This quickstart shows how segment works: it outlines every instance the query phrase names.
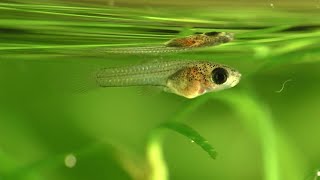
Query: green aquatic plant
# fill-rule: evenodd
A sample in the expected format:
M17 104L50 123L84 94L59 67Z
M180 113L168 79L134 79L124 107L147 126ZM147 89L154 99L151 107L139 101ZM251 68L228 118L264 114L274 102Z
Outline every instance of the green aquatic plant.
M264 168L265 178L267 180L275 180L280 179L278 168L278 162L275 132L272 122L271 116L266 108L253 98L252 94L243 93L239 94L233 93L225 93L218 96L214 95L203 98L182 112L182 114L189 114L197 110L202 103L218 99L230 105L235 113L239 113L242 117L244 125L258 137L262 143ZM165 164L163 159L161 159L162 154L161 151L161 145L162 141L159 136L153 137L149 147L150 154L149 159L154 166L155 174L152 179L155 180L165 180L167 175ZM197 132L182 124L178 123L174 121L160 126L162 128L167 128L177 132L196 142L204 151L208 152L211 157L215 160L216 153L211 146L207 144L207 140L200 136ZM179 120L182 116L178 117ZM157 133L159 130L155 130Z
M162 144L164 133L164 129L168 129L176 132L188 138L191 142L195 143L201 147L204 151L208 153L211 158L216 159L217 153L204 137L203 137L196 131L190 127L184 124L177 122L169 122L160 125L153 131L149 138L150 138L149 142L147 146L147 157L149 161L151 174L150 176L150 180L164 180L168 179L169 175L164 158L162 152Z
M59 1L35 2L26 2L13 1L0 2L0 11L2 16L0 20L0 56L1 104L0 179L41 179L45 177L56 179L86 178L101 179L107 178L134 179L166 180L177 173L170 170L163 152L167 147L163 143L170 140L167 135L173 131L184 136L189 141L195 141L190 146L197 144L211 159L216 157L215 147L219 153L217 161L211 161L224 168L222 174L231 174L229 167L219 161L225 153L214 140L210 146L200 127L197 132L190 122L201 121L205 115L190 119L204 104L209 103L216 114L217 103L228 106L228 114L235 114L234 118L259 145L260 160L247 159L261 168L251 172L257 178L268 180L302 180L311 158L316 159L317 146L312 138L317 136L317 121L311 117L304 119L308 115L317 117L318 87L319 70L317 64L320 60L319 15L315 5L313 10L300 7L294 10L286 7L277 8L255 7L250 6L235 8L214 6L214 10L207 4L197 10L197 4L191 4L192 8L180 8L168 6L136 6L132 7L114 6ZM120 89L110 90L106 95L100 91L86 94L79 98L87 99L74 104L82 104L84 108L71 113L70 100L57 89L53 88L53 93L49 92L50 86L60 84L69 85L68 76L78 73L75 67L84 62L105 67L122 64L131 64L152 59L169 60L204 60L227 64L237 68L243 75L239 88L212 94L208 94L191 101L187 101L181 106L175 105L185 101L169 94L150 102L143 97L130 97L130 92ZM194 51L168 54L153 54L132 56L127 54L111 55L99 51L100 48L122 48L161 45L165 42L181 35L181 31L189 32L185 36L192 34L215 31L234 32L235 41L220 46L203 48ZM121 104L118 114L126 114L126 108L134 109L123 122L118 116L112 117L108 116L109 107L106 102L113 102L112 107ZM74 154L78 159L76 167L67 170L64 164L65 152ZM36 63L48 61L66 62L63 73L59 73L48 63L46 67ZM109 146L103 143L93 147L88 142L99 142L103 137L117 142ZM129 103L143 100L147 102L141 113ZM127 145L112 151L109 147L122 143ZM204 164L203 167L191 167L197 170L202 170L213 164ZM92 124L99 124L103 129L102 134L98 126L90 130ZM158 104L157 110L149 109L150 104ZM165 109L172 113L170 118L160 109ZM4 113L15 115L17 119L9 119ZM138 142L147 139L147 145L142 147ZM135 129L147 129L144 135ZM222 178L236 179L238 174ZM123 150L139 153L127 155ZM130 116L135 113L140 114L138 119ZM152 118L139 118L152 113ZM106 121L116 124L115 128L110 126ZM85 123L80 120L82 116L86 117ZM221 116L212 119L220 122ZM293 79L282 88L288 79ZM248 169L239 166L239 171ZM129 137L141 138L135 141ZM95 121L100 115L102 120ZM220 136L213 131L213 136ZM285 108L279 104L287 104ZM291 127L293 132L287 132ZM111 176L108 172L115 172ZM146 158L144 152L146 147Z

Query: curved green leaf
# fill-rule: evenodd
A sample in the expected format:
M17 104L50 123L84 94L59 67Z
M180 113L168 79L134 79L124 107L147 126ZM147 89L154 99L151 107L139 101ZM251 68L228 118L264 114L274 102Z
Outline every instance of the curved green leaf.
M189 139L193 142L200 146L203 150L207 152L211 158L216 159L217 155L217 153L215 150L208 141L195 130L189 126L182 123L176 122L169 122L162 124L158 127L160 128L164 128L172 130L184 136Z

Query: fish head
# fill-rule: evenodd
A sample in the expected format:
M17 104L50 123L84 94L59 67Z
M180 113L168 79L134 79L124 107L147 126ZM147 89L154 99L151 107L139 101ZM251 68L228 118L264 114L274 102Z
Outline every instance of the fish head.
M234 87L238 84L241 78L241 74L236 70L230 67L225 65L208 62L194 62L196 63L191 63L186 67L184 67L176 73L171 76L167 83L167 87L171 90L169 91L187 98L194 98L209 92L215 92Z
M224 43L230 42L230 41L234 40L234 33L226 32L207 32L203 34L205 35L211 39L215 40L215 42L218 41Z
M238 84L241 78L241 73L233 68L230 67L225 65L217 64L213 64L208 66L208 70L204 77L207 80L203 81L202 88L207 92L213 92L222 90L234 87Z

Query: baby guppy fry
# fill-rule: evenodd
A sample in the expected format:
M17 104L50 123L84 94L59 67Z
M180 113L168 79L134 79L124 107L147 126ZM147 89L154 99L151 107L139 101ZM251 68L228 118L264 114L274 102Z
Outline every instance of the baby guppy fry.
M115 87L138 86L154 86L161 87L164 91L176 94L188 98L194 98L199 96L208 92L213 92L233 87L240 81L241 75L238 71L228 66L207 61L170 61L166 62L158 62L124 67L112 68L104 68L99 70L96 74L96 82L99 87Z
M233 33L223 32L209 32L201 34L196 34L185 37L177 38L172 39L166 42L165 42L163 46L138 47L118 48L111 48L103 49L103 52L107 53L126 54L134 54L157 53L167 53L178 52L182 51L191 50L195 48L214 46L215 46L232 41L234 39L234 35Z

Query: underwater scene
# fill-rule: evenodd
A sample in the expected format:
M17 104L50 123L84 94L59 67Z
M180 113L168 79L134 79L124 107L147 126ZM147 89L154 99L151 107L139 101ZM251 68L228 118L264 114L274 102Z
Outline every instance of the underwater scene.
M198 0L155 1L149 0L0 0L0 180L154 180L213 180L232 180L236 179L255 180L320 180L320 0L295 1L285 0L246 0L236 1Z

